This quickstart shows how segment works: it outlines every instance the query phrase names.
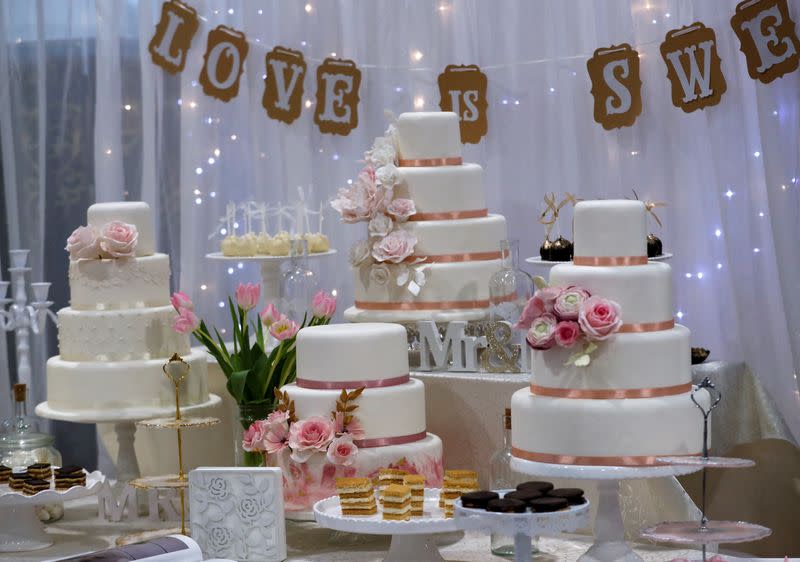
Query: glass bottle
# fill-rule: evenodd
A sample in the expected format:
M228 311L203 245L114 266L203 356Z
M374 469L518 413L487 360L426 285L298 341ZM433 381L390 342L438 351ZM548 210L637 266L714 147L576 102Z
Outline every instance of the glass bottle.
M526 303L532 296L535 290L533 279L529 274L519 268L519 240L501 240L500 245L502 265L500 270L491 277L489 282L490 304L490 319L494 321L502 320L509 321L512 325L517 322Z
M503 417L503 447L493 454L490 460L490 489L495 490L504 490L513 489L524 480L523 476L513 470L511 466L512 453L511 436L511 409L506 407ZM497 533L491 533L491 552L495 555L514 559L514 537ZM538 541L535 536L532 540L532 554L538 553L537 545Z
M318 289L318 277L308 265L308 241L303 238L297 238L292 241L289 266L283 274L282 285L282 306L280 311L291 319L298 323L302 322L304 316L309 309L314 295Z

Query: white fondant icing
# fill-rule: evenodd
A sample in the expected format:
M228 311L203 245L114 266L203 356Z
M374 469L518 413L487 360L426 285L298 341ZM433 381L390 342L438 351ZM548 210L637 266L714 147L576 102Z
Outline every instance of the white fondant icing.
M148 204L144 202L111 202L107 203L97 203L90 206L87 212L87 224L99 230L107 223L116 220L135 225L138 232L138 239L136 249L136 256L147 256L155 253L155 236L153 214Z
M396 128L397 150L399 159L423 159L461 156L461 147L459 117L453 112L415 112L402 114L397 118Z
M504 216L493 214L486 217L454 220L436 220L402 223L400 227L416 236L417 240L414 255L418 256L459 254L481 252L500 252L500 242L507 237L506 222Z
M671 282L671 267L664 262L652 262L645 265L635 266L577 266L570 264L558 264L550 270L550 285L563 287L577 285L585 288L592 294L615 301L621 306L621 316L625 324L667 321L673 317Z
M409 374L409 367L407 349L407 335L402 326L391 324L369 323L365 324L337 324L304 328L298 334L296 342L297 348L297 377L301 379L330 382L387 379Z
M415 322L421 320L432 320L436 322L467 321L484 320L488 315L488 309L483 308L477 309L428 310L404 311L363 310L354 306L345 310L344 315L345 320L349 322Z
M674 386L691 382L690 333L687 328L678 325L670 330L641 333L620 333L601 343L592 355L590 364L585 367L568 366L564 363L575 350L556 348L544 351L534 350L532 354L531 381L535 385L552 388L583 389L638 389Z
M367 388L355 402L359 408L353 412L363 427L365 433L363 439L395 437L416 434L426 430L424 383L416 379L411 379L408 383L382 388ZM283 387L295 404L296 416L301 419L319 415L329 420L332 411L336 410L336 402L342 390L322 390L299 388L294 383Z
M114 310L75 310L69 307L61 309L58 313L59 325L59 349L61 358L68 361L123 361L145 359L168 358L174 353L185 354L189 352L189 338L185 335L178 334L170 327L176 314L172 306L163 306L154 308Z
M169 257L165 254L155 254L150 256L125 259L82 260L71 261L69 265L69 277L71 294L70 305L74 310L96 310L153 307L169 305L169 288L170 268Z
M702 415L687 393L673 396L654 398L605 400L557 398L535 396L525 387L512 395L512 446L529 452L562 455L615 457L630 456L697 454L702 450ZM709 395L703 390L696 398L708 408Z
M395 187L395 197L412 199L419 213L480 210L487 207L483 178L483 170L479 164L468 163L458 166L414 167L399 167L401 183Z
M174 386L162 370L165 359L125 361L113 363L100 362L67 361L58 356L48 359L47 366L48 405L53 409L73 412L90 411L111 411L122 408L143 407L167 408L175 404ZM207 355L204 351L192 350L184 359L191 367L189 374L181 386L181 404L185 406L203 403L208 400L207 377Z
M636 256L646 256L647 217L644 202L629 200L593 200L580 202L575 206L573 223L574 239L574 256L601 257Z

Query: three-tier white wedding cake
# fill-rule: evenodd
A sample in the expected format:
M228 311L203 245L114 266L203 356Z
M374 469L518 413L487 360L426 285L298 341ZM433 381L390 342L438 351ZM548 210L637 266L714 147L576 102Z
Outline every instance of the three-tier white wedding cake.
M574 261L570 264L558 264L551 269L550 285L555 288L578 287L617 304L622 325L606 339L598 340L588 366L569 361L576 347L565 348L555 345L546 349L533 349L530 388L519 390L512 397L512 443L515 456L528 460L561 464L634 466L656 464L656 456L700 454L702 447L702 415L691 399L690 331L674 323L671 290L671 268L663 262L648 262L646 248L646 210L643 202L622 200L582 201L574 209ZM707 407L709 395L701 390L695 398Z
M179 353L192 369L181 387L181 405L189 406L208 402L206 352L190 350L189 337L175 333L170 325L176 313L170 303L170 261L168 255L155 252L155 237L152 211L146 203L140 202L96 203L87 210L88 226L78 228L67 243L71 261L69 266L70 306L58 311L60 355L50 358L47 363L47 391L49 408L54 411L103 416L129 408L154 410L175 408L174 387L161 369L173 353Z

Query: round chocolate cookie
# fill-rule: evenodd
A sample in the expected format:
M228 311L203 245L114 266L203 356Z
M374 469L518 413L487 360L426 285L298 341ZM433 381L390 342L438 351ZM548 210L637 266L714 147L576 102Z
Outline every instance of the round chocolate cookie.
M488 501L500 498L496 492L488 491L476 491L463 494L460 498L462 503L462 506L466 508L471 508L486 509Z
M536 489L531 488L529 489L517 490L509 492L504 495L504 498L511 499L515 499L523 501L528 503L532 500L543 496L542 492Z
M553 512L569 507L569 502L565 498L551 497L546 496L532 500L529 504L532 510L536 512Z
M488 502L486 510L490 512L509 513L524 513L527 509L527 504L520 500L502 498L504 499L494 499Z
M584 491L578 488L560 488L558 489L554 489L547 493L547 496L566 499L571 505L578 505L584 503L583 497Z
M537 490L544 494L554 489L554 485L552 483L544 481L528 481L520 484L515 488L518 490L523 490L532 489Z

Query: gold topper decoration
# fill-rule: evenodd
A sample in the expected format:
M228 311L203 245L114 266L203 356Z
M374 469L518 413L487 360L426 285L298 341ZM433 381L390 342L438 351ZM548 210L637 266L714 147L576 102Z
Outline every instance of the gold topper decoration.
M483 370L492 373L517 373L521 372L520 358L521 360L522 347L512 342L513 332L510 323L503 321L487 322L485 333L487 341L487 347L481 351L480 365Z
M300 116L302 109L302 98L304 90L304 80L307 70L307 66L302 53L282 46L276 46L266 56L266 68L265 87L262 104L270 118L290 124Z
M633 125L642 110L641 81L640 77L639 54L629 44L625 43L620 45L596 49L592 57L587 60L587 68L592 85L591 92L594 98L594 120L602 125L607 130Z
M438 77L438 83L440 94L439 108L443 111L453 111L459 116L461 142L475 144L488 132L487 106L487 78L477 65L448 65Z
M715 31L699 22L687 26L667 32L665 40L660 46L660 51L667 68L667 76L671 83L671 95L673 104L688 113L718 104L727 87L717 50Z
M245 34L229 27L221 25L209 32L207 42L207 47L204 57L204 64L200 74L199 81L205 94L225 102L229 101L238 95L240 77L244 70L244 64L249 48Z
M800 62L800 42L795 32L795 24L790 17L786 0L747 0L737 5L735 14L731 19L731 25L740 42L740 49L745 56L750 77L766 84L784 75L796 71Z
M347 136L358 124L358 115L359 91L361 80L361 73L354 61L328 57L317 69L316 74L317 80L316 103L314 121L322 133Z
M196 10L178 0L170 0L162 4L161 17L158 23L154 34L148 46L148 50L154 63L170 74L176 74L183 71L192 40L199 27L199 21Z

